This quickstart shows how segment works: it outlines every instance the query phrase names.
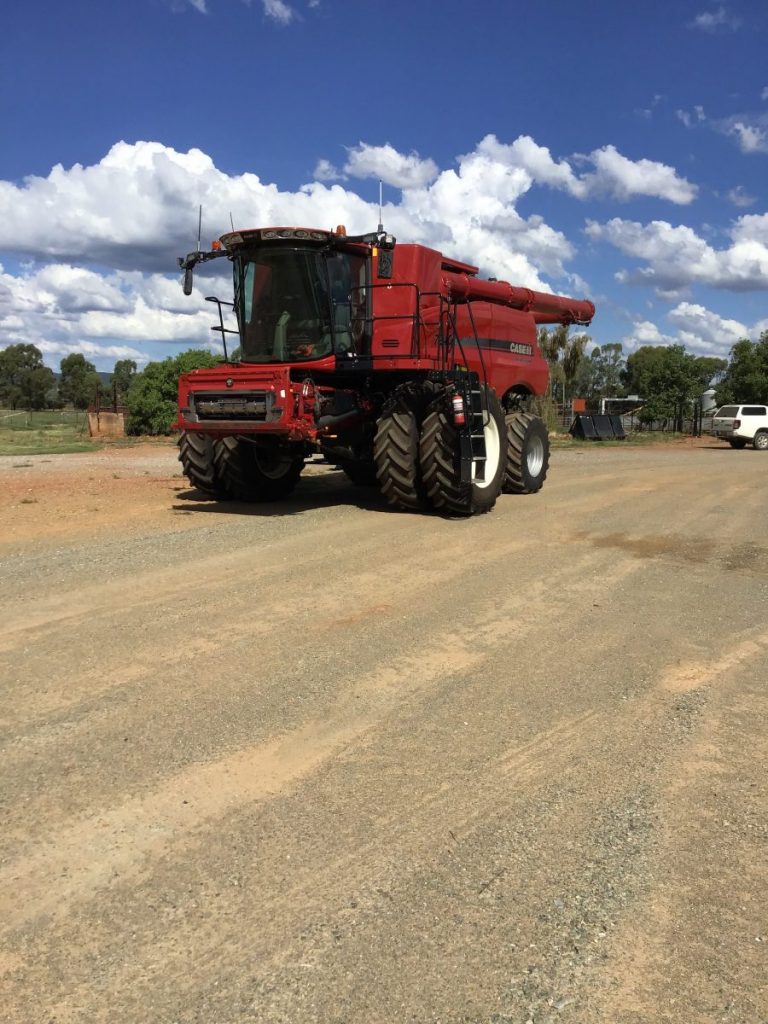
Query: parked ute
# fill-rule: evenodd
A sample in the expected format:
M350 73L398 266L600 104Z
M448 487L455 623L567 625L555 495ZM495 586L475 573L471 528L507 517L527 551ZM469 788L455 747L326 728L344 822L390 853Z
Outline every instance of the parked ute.
M714 415L711 434L727 441L734 448L741 449L751 442L755 450L768 451L768 408L764 405L734 405L722 406Z

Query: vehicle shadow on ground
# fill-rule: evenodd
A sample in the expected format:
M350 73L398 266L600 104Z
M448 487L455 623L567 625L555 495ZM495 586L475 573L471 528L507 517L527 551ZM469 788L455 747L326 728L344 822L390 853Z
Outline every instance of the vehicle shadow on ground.
M279 501L262 503L253 503L231 500L218 500L195 488L180 488L175 497L179 500L171 506L176 513L191 514L203 513L269 517L294 515L322 508L348 506L367 511L395 514L414 514L398 510L389 505L375 487L362 487L352 484L341 471L330 470L322 475L309 475L302 477L292 495Z
M735 451L755 451L751 443L747 443L743 448L733 448L729 445L725 445L713 443L711 444L701 444L696 446L700 450L704 450L715 451L732 454Z

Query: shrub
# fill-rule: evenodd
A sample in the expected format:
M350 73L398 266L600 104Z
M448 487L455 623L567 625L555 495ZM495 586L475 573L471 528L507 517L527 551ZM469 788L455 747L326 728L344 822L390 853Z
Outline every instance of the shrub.
M179 376L194 369L215 367L219 363L218 359L206 350L192 349L158 362L151 362L133 379L126 397L126 403L129 413L126 429L129 434L168 435L177 414L177 396Z

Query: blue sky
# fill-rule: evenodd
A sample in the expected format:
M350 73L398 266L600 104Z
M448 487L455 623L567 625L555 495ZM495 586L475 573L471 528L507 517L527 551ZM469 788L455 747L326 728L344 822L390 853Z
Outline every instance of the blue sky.
M104 370L118 358L155 359L210 340L211 309L202 298L213 289L226 296L228 281L198 279L199 289L187 300L179 287L174 257L194 247L198 204L203 202L206 243L230 227L285 223L367 230L376 225L378 178L385 181L385 225L401 239L432 245L514 283L593 298L599 310L590 331L596 344L620 341L628 353L641 344L683 343L695 353L725 355L736 339L768 329L768 5L763 2L533 2L403 0L134 0L129 4L78 0L21 4L11 0L4 12L0 52L0 345L33 341L54 369L63 355L80 350Z

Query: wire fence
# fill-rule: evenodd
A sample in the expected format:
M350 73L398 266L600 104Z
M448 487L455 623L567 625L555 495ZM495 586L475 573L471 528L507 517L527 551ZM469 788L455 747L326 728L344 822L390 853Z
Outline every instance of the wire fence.
M13 410L0 407L0 430L7 431L58 431L65 429L73 433L88 436L88 424L87 411L70 409L52 410Z
M57 410L15 410L0 407L0 456L27 455L48 452L85 450L91 443L87 412L69 409Z

